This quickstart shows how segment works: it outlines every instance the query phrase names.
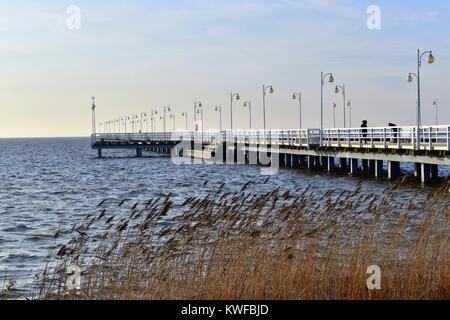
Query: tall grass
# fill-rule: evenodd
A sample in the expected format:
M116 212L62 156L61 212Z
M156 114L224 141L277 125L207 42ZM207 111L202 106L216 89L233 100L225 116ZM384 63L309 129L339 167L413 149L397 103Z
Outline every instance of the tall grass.
M291 193L278 190L262 194L247 191L248 183L239 192L227 193L222 188L202 198L191 197L181 204L175 205L172 196L151 200L147 203L134 205L126 216L115 216L116 204L101 214L87 217L82 229L74 230L75 236L53 253L36 287L35 297L41 299L450 299L449 245L450 183L448 178L442 187L432 192L422 201L395 201L402 193L400 182L379 195L361 191L361 185L351 191L329 190L318 197L308 186ZM65 285L68 275L65 271L69 265L77 265L83 269L81 292L69 292ZM381 267L381 290L369 290L366 285L367 269L371 264Z

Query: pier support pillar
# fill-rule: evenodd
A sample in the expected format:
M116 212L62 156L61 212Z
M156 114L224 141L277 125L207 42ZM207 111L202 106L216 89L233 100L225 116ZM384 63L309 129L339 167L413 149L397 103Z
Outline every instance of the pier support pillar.
M439 178L439 174L438 165L430 165L431 167L431 178L433 179L437 179Z
M102 158L102 149L98 149L98 158Z
M421 180L421 173L422 169L421 167L421 163L414 163L414 175L420 182Z
M298 168L300 167L299 160L300 156L296 155L292 155L292 167L294 168Z
M357 159L350 159L350 172L353 177L354 175L354 177L359 175L359 160Z
M381 160L375 160L374 167L374 172L375 178L382 178L384 175L383 165L383 161Z
M285 162L286 154L282 153L277 154L279 155L279 163L280 167L285 166Z
M307 166L306 163L306 158L307 160L306 156L304 156L300 155L299 158L299 167L301 168L305 168Z
M316 165L318 167L320 167L320 169L325 169L326 171L328 164L328 157L322 156L323 157L318 157L319 164L318 162Z
M142 149L141 148L137 148L136 151L137 158L142 158Z
M362 169L365 174L369 173L369 160L363 159L362 162Z
M285 165L288 167L292 167L292 154L285 154Z
M392 161L388 161L388 178L391 180L395 180L399 178L400 174L400 162Z
M339 159L340 165L340 169L344 171L347 171L348 164L347 163L347 158L341 158Z
M308 163L308 169L311 170L315 169L316 163L316 158L318 157L312 156L308 156L307 165Z
M370 174L374 174L375 172L376 161L374 160L368 160L369 167L368 171Z
M333 157L328 157L327 160L327 168L329 172L331 172L335 171L335 158Z
M432 165L423 163L422 165L421 163L421 182L425 184L432 182L431 181L431 166Z

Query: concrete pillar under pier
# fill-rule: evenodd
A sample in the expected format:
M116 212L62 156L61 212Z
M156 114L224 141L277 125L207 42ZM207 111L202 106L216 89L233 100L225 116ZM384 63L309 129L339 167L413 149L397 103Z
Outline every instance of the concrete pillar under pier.
M340 165L340 169L344 171L347 171L348 163L347 165L348 161L347 163L347 158L341 158L339 159Z
M308 169L311 170L315 169L316 167L316 162L318 162L318 157L314 156L310 156L312 155L308 156L307 165L308 163Z
M422 163L421 166L421 182L425 184L430 183L431 181L431 165L429 164Z
M438 165L429 165L431 166L430 170L431 168L431 178L434 179L438 179L439 177L439 170Z
M395 180L399 178L400 174L400 162L394 161L388 161L388 178L391 180Z
M102 149L98 149L98 158L102 158Z
M319 161L319 163L316 163L316 166L326 170L328 166L328 157L318 157Z
M285 154L285 165L288 167L292 167L292 154Z
M350 172L353 177L354 175L354 177L359 175L359 160L357 159L350 159Z
M376 169L375 170L376 160L368 160L368 166L369 164L368 172L372 174L374 174Z
M285 166L286 163L285 162L286 154L282 153L277 154L279 155L279 163L280 167L283 166Z
M138 158L142 158L142 148L137 148L136 150L136 154Z
M374 160L374 172L375 178L382 178L384 175L383 165L383 161L381 160Z
M327 160L327 168L329 172L331 172L335 171L335 158L333 157L328 157Z
M298 155L292 155L292 167L295 168L299 168L300 166L300 156Z
M307 167L306 163L307 157L302 155L300 155L299 158L299 166L300 168L304 168Z
M420 182L421 180L421 173L422 169L421 167L421 163L414 163L414 175Z
M369 173L369 160L363 159L362 162L362 169L365 174Z

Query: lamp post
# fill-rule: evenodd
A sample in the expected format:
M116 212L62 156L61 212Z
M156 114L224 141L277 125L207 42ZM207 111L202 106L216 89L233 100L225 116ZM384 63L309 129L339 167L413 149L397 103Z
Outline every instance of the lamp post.
M169 117L172 119L173 119L173 132L175 132L176 128L175 130L176 126L176 115L173 113L172 115L171 113Z
M126 120L126 116L124 120L123 116L121 119L121 122L124 126L124 133L127 134Z
M202 149L203 147L203 134L204 130L203 115L203 108L202 110L201 108L197 110L197 112L201 117L201 128L202 126L201 133L201 137Z
M137 122L136 120L138 119L138 115L134 114L133 113L131 122L132 124L132 133L135 133L135 130L137 126L136 127Z
M198 131L197 120L197 108L201 108L202 107L202 103L199 101L194 101L194 132L197 132Z
M143 121L144 117L148 116L147 115L145 112L141 112L140 123L140 131L142 134L143 126Z
M273 94L274 92L273 86L272 85L268 86L263 85L263 119L264 131L266 131L266 96L268 90L270 94Z
M222 127L222 106L216 106L215 109L216 112L219 112L219 126L221 132L223 128Z
M156 122L156 117L154 117L158 114L157 110L153 110L153 108L150 113L151 117L150 122L151 120L151 131L154 132L155 132Z
M335 115L336 108L337 106L335 102L333 102L333 120L334 128L336 128L336 113Z
M422 124L421 120L421 85L420 70L422 66L422 59L424 55L429 54L426 61L430 64L434 64L435 60L431 50L420 53L422 52L418 48L417 53L417 73L409 73L407 80L409 83L413 82L413 76L415 76L417 81L417 150L420 150L420 128Z
M249 109L249 127L251 131L252 129L252 105L250 99L249 101L245 101L243 105L244 107L248 107Z
M187 133L188 129L188 113L186 112L182 112L182 117L185 117L185 123L186 121L185 125L185 129Z
M349 126L351 129L352 125L352 103L350 99L347 104L347 106L349 109Z
M302 93L300 92L296 93L293 93L292 99L295 100L299 99L299 129L302 129Z
M146 125L146 134L150 133L149 132L149 125L148 121L149 123L148 119L149 120L147 116L144 118L144 122Z
M171 112L171 108L169 106L165 106L164 109L163 120L164 118L164 123L163 128L164 126L164 130L165 134L167 132L166 119L166 114L167 112Z
M96 112L95 97L93 96L91 97L92 101L91 111L92 115L92 134L96 135Z
M325 83L325 79L328 77L329 84L334 82L334 78L332 73L328 73L324 75L322 71L321 74L321 98L320 112L321 116L320 123L320 146L323 146L323 88Z
M233 103L234 99L239 100L240 100L240 95L237 93L230 93L230 109L231 117L230 115L231 121L231 130L233 130Z
M345 84L341 86L336 84L335 93L338 94L341 92L342 92L343 98L344 123L344 128L346 128L346 89Z
M438 101L436 98L433 102L433 106L435 107L435 123L437 127L438 124Z

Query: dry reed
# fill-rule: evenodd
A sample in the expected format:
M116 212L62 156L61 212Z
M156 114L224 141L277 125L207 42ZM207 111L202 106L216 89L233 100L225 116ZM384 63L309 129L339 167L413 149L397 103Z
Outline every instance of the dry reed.
M446 179L442 187L431 192L423 200L395 201L401 193L401 181L381 194L363 192L360 185L353 191L330 190L318 196L308 186L291 193L278 190L262 194L249 193L245 184L240 192L228 193L221 189L202 198L190 197L183 203L175 204L171 196L133 205L126 216L117 214L118 206L87 217L82 227L74 230L75 236L51 255L34 294L39 299L450 299L449 240L449 194L450 180ZM77 265L83 269L81 292L68 292L65 284L68 276L66 270L69 265ZM371 290L366 287L367 269L371 264L381 267L381 290Z

